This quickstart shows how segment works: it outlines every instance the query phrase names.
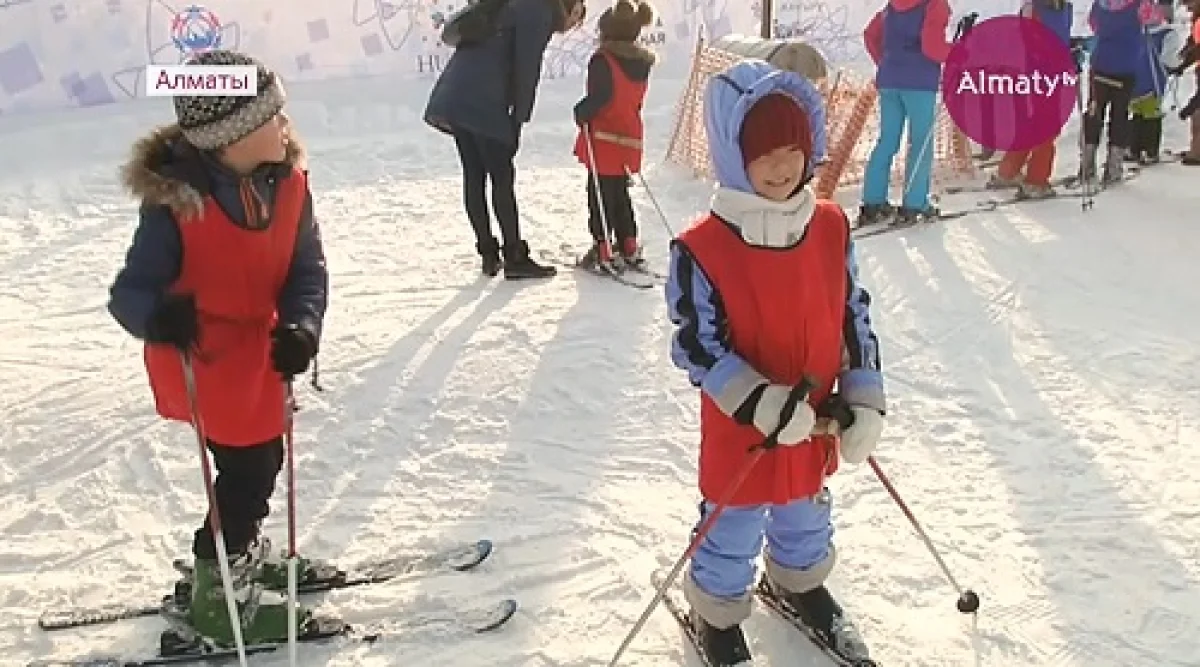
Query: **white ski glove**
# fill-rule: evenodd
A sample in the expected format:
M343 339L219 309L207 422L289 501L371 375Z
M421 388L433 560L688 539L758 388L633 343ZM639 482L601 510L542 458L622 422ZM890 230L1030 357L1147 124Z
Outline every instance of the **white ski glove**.
M779 425L784 405L793 388L785 385L769 384L765 388L755 408L752 423L764 436L770 435ZM816 422L816 416L811 406L805 401L800 401L791 418L782 429L778 438L778 444L786 446L799 444L809 438Z
M851 406L854 416L854 424L843 431L840 436L840 449L842 458L847 464L858 465L864 462L874 451L881 437L885 424L883 416L879 411L867 407Z

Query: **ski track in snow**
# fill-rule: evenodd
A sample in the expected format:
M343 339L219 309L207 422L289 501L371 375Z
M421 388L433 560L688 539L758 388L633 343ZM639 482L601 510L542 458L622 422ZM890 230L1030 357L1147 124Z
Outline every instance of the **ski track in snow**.
M478 279L451 142L419 122L426 89L390 95L390 81L294 85L291 110L312 151L312 178L334 283L321 364L324 393L301 389L297 431L301 550L348 563L481 537L494 538L498 551L480 570L331 593L317 602L361 622L408 608L512 595L523 605L516 619L498 633L450 642L432 629L370 647L305 648L305 665L427 665L603 666L650 597L649 573L679 556L695 520L696 394L668 358L670 332L660 289L638 292L583 273L524 285ZM833 479L841 562L831 584L888 667L1179 666L1199 664L1196 470L1200 468L1197 230L1193 172L1164 165L1097 199L1094 211L1082 213L1077 199L1023 205L859 242L863 277L872 294L893 409L879 458L963 582L983 597L977 627L953 609L954 595L869 468L845 470ZM136 344L105 313L106 291L134 227L135 206L116 187L115 170L135 137L168 114L166 103L148 103L5 120L0 129L6 168L0 170L0 340L0 608L1 664L93 652L153 651L159 621L148 619L49 634L35 629L42 608L152 600L164 592L204 507L194 440L189 429L154 419ZM534 251L586 243L584 171L570 156L578 82L546 81L519 160L519 198ZM680 82L655 80L648 106L648 177L676 230L706 206L708 187L660 164ZM759 610L746 628L762 666L824 665L801 637ZM631 649L626 666L698 665L668 614L660 609ZM664 272L667 234L644 193L635 191L650 258ZM267 531L283 543L283 493ZM1182 140L1184 129L1169 119L1168 140Z

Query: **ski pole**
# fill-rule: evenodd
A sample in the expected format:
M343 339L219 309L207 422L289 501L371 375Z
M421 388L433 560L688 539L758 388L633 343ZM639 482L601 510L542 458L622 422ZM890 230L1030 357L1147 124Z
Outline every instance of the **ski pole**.
M962 588L941 556L939 552L913 513L899 494L874 457L868 457L867 460L876 476L894 501L904 514L921 540L940 568L946 578L959 596L956 605L959 612L966 614L972 614L977 612L980 604L979 596L972 590Z
M288 625L289 663L291 667L296 667L298 659L297 599L298 595L298 563L296 543L296 511L294 443L294 423L296 408L293 380L289 377L285 380L286 394L284 408L286 452L288 474L287 479L287 519L288 541L287 566L288 570Z
M240 616L237 608L228 554L225 541L216 497L215 488L206 445L206 438L198 406L196 381L191 356L188 351L180 350L185 386L193 429L198 443L203 480L209 505L208 519L217 556L227 608L240 666L247 667L247 657Z
M873 456L869 456L867 460L876 476L894 501L904 514L959 596L957 603L958 610L963 613L974 613L978 610L980 603L978 596L973 590L961 588L925 531ZM849 429L854 423L854 414L850 405L839 396L834 396L824 402L819 413L835 420L842 431Z
M610 240L611 234L607 218L605 203L603 199L599 181L594 154L594 146L590 124L584 124L583 129L586 143L592 188L597 203L597 207L604 236L603 245L608 251L605 256L611 257L612 253ZM600 263L605 264L611 261L600 257Z
M642 187L647 194L669 236L674 237L675 233L667 217L662 208L659 204L643 174L640 171L636 174ZM628 178L633 176L626 165L625 171Z
M696 530L690 543L675 563L667 577L656 590L655 595L619 646L607 667L616 667L620 659L644 626L653 612L662 601L687 562L691 558L764 454L778 444L778 439L783 429L792 418L798 406L818 384L812 377L805 377L801 382L791 389L781 411L779 423L763 441L753 447L715 508L703 521Z

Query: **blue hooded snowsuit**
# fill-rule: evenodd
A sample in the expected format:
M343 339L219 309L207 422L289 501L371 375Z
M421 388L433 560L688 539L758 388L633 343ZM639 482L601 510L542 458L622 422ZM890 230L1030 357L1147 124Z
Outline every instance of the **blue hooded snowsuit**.
M751 108L763 97L777 93L788 94L807 111L812 135L812 156L808 155L806 177L825 155L827 140L824 104L816 87L795 73L780 71L763 61L742 61L709 81L704 109L709 149L720 188L713 200L713 213L684 232L671 247L671 268L665 291L671 320L677 327L672 349L673 360L702 392L702 407L714 402L725 417L702 418L701 487L707 474L731 480L737 471L725 468L705 469L709 428L721 429L754 400L756 382L766 380L735 341L760 324L752 319L738 319L742 304L772 298L779 287L756 283L722 295L718 286L729 276L724 257L745 258L748 254L816 251L823 257L822 230L847 225L840 207L820 202L806 216L806 231L789 247L736 246L724 253L711 244L713 228L737 227L745 240L745 226L767 217L779 203L764 199L746 207L741 216L728 214L719 204L725 194L743 202L756 198L747 174L740 143L743 122ZM767 572L787 590L804 591L819 587L833 566L831 502L827 491L790 497L789 502L729 505L719 516L696 550L684 582L685 595L692 606L711 627L724 628L739 624L749 616L756 560L767 543ZM844 244L846 293L841 296L844 312L830 316L846 322L842 332L844 348L833 357L850 360L838 377L840 393L846 400L883 410L883 384L868 312L869 298L858 284L853 242ZM793 270L815 271L831 280L839 277L836 256L827 264L787 263L788 284ZM700 506L701 524L719 498L707 498ZM797 313L793 317L813 319L815 329L822 314ZM764 280L760 274L738 273L744 281ZM749 485L756 494L762 490L758 484ZM787 450L800 452L811 443Z

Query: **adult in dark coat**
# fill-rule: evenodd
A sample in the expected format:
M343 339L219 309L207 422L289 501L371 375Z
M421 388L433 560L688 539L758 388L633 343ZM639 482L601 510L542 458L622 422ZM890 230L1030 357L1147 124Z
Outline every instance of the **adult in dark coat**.
M527 243L521 237L514 187L515 177L514 159L519 145L522 125L530 120L541 75L544 53L553 34L571 30L583 20L584 6L583 0L509 0L497 13L494 33L482 41L457 47L433 88L423 119L432 126L454 137L462 166L465 209L475 234L484 273L493 277L503 268L507 279L553 277L555 269L532 261ZM490 180L492 207L500 227L503 245L492 234L485 189ZM447 43L455 42L454 35L446 35Z

